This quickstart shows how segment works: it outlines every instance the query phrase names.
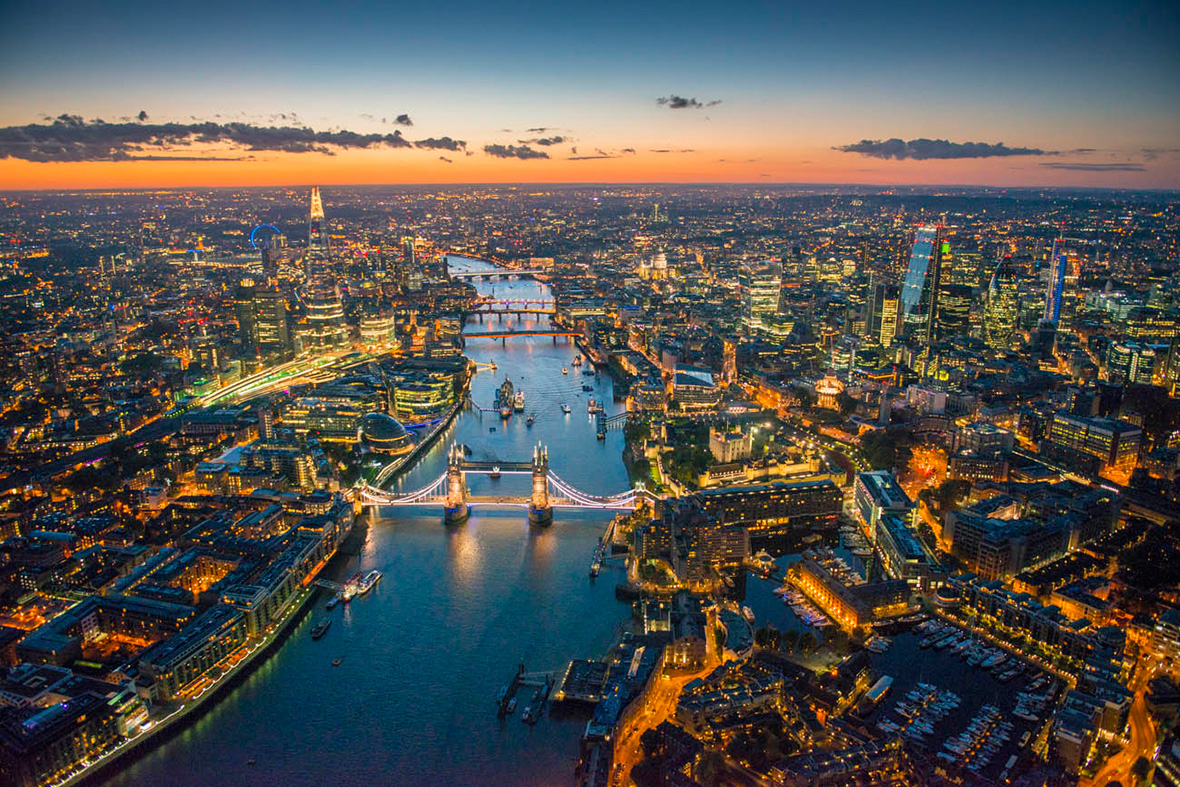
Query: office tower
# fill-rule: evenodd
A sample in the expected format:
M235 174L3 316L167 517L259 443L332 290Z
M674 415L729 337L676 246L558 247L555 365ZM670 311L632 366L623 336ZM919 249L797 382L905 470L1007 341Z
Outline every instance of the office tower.
M1064 238L1054 239L1049 265L1049 277L1046 290L1046 299L1043 319L1057 324L1059 329L1069 330L1072 326L1077 306L1077 288L1080 271L1080 258L1074 244Z
M1159 358L1155 347L1134 341L1113 342L1108 349L1107 360L1107 380L1113 383L1151 385ZM1161 355L1164 348L1160 347Z
M870 284L870 292L866 307L866 337L884 347L891 347L900 327L900 287L879 282L875 275Z
M925 225L917 230L901 292L903 330L906 335L928 343L931 338L941 281L942 260L946 245L943 240L941 226Z
M307 308L307 324L301 335L304 350L328 350L342 348L348 344L348 330L344 320L344 312L339 289L332 266L327 227L323 206L318 187L312 187L309 217L309 235L304 293L304 301Z
M743 264L739 272L739 282L742 301L742 324L748 331L766 329L765 321L778 313L782 276L782 264L769 260Z
M1018 283L1015 270L1010 259L1005 257L998 265L992 277L988 288L984 319L985 343L993 349L1004 350L1011 349L1015 343L1018 314Z
M235 295L235 310L239 326L239 338L243 357L262 360L265 356L287 354L291 349L286 300L282 292L275 288L257 286L250 278L242 281Z
M255 282L250 279L243 279L236 290L234 298L234 308L239 330L239 343L244 357L253 358L259 356L253 304L253 298L255 291Z
M286 298L280 290L273 288L267 288L256 291L253 302L254 308L254 322L258 345L263 354L285 354L290 351L291 345Z
M1046 289L1046 299L1043 319L1057 324L1060 320L1067 300L1076 300L1076 288L1080 265L1076 250L1072 248L1066 239L1060 238L1054 241L1049 263L1049 276Z
M403 271L402 275L405 283L405 289L412 291L418 291L422 289L424 282L424 274L417 258L415 239L411 236L405 236L402 241L403 249L403 257L402 261Z
M965 335L969 333L971 308L974 298L974 288L964 285L944 285L939 294L935 328L933 332L934 337L941 341L957 335Z

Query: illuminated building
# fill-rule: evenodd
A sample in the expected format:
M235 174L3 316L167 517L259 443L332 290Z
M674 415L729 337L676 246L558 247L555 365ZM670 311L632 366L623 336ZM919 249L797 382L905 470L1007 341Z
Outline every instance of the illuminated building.
M670 398L675 400L683 410L701 410L715 408L721 402L721 391L715 384L711 373L707 370L689 366L677 365L670 381Z
M1112 383L1152 385L1158 358L1155 348L1133 341L1111 343L1107 356L1107 380Z
M97 757L118 743L146 718L146 711L132 689L101 681L71 675L63 681L76 683L81 691L73 692L59 686L54 689L69 693L62 700L43 707L32 705L13 708L1 708L0 721L0 781L13 787L37 787L62 781L84 761ZM40 686L45 679L44 669L36 669L29 677L29 683ZM19 674L9 681L16 683L23 676Z
M1071 330L1076 313L1078 297L1077 287L1080 274L1080 258L1074 245L1065 239L1059 238L1054 240L1049 263L1049 274L1046 289L1046 299L1043 319L1055 323L1059 330Z
M905 517L890 513L886 513L877 521L875 541L884 567L889 576L904 580L913 585L925 585L933 571L938 568L938 563L924 547Z
M1094 471L1110 468L1128 472L1135 467L1142 438L1142 429L1125 421L1105 418L1083 418L1057 412L1050 423L1046 437L1040 448L1042 455L1080 469Z
M925 225L917 230L900 295L903 329L905 333L926 343L931 340L934 318L938 309L938 298L941 286L942 263L944 252L944 244L941 226Z
M778 313L782 278L782 264L767 260L760 262L743 264L739 271L739 281L742 305L742 325L749 331L766 329L767 319Z
M906 580L889 580L867 583L858 575L848 573L831 560L808 550L787 572L790 579L831 618L843 628L851 630L864 627L878 620L905 614L909 609L910 588Z
M399 376L391 385L394 414L400 421L413 425L440 416L454 400L454 377L448 373L432 372L423 372Z
M901 312L900 289L895 285L891 285L875 281L875 276L870 285L869 297L866 303L865 334L866 338L888 348L893 342L901 327Z
M843 495L838 486L827 480L788 483L778 482L765 485L702 490L697 495L705 511L725 523L740 523L748 528L753 538L795 534L835 529L843 502Z
M750 458L752 450L752 433L740 429L734 430L711 427L709 433L709 446L711 454L718 463L726 464Z
M1071 523L1063 518L1048 523L1027 519L999 520L964 509L948 513L942 535L944 540L951 544L951 553L973 569L979 576L989 580L1010 577L1030 567L1065 554L1071 539Z
M1000 262L992 276L987 292L984 321L985 333L985 343L990 347L997 350L1007 350L1012 349L1016 340L1016 331L1018 316L1018 283L1015 270L1010 260L1006 259Z
M290 334L287 321L287 307L285 297L276 289L259 288L252 280L243 280L236 293L235 308L239 326L239 336L244 357L260 359L269 355L288 353L291 348Z
M962 285L944 285L938 299L938 308L934 336L939 339L947 339L954 336L968 334L970 330L970 317L971 307L975 298L973 287Z
M907 519L913 506L912 501L899 484L891 472L882 470L857 473L854 489L854 505L867 534L875 538L879 520L884 513L892 513Z
M374 453L386 455L395 455L409 452L414 446L413 439L396 419L384 413L369 413L362 418L361 423L362 440Z
M304 302L307 309L307 322L300 334L303 350L309 351L337 349L347 346L349 339L340 292L332 262L328 236L328 229L318 187L312 187L309 217L309 236L305 275Z
M844 385L836 376L828 375L816 383L815 389L817 406L826 409L839 410L838 398L844 391Z

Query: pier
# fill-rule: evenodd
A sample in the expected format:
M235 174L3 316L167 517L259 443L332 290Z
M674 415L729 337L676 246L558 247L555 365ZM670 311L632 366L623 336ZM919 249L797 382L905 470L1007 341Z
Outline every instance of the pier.
M529 704L522 710L522 721L529 724L535 724L543 714L544 707L548 700L555 681L555 672L549 671L526 672L525 664L521 662L511 682L503 688L497 702L497 714L501 717L508 715L510 703L517 698L518 692L533 690Z

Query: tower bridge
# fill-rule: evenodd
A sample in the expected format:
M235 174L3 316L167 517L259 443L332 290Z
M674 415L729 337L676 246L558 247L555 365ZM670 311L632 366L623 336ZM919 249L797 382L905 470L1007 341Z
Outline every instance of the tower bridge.
M643 489L632 489L610 496L593 495L577 489L561 479L550 469L547 449L539 443L534 449L531 461L519 462L472 461L465 458L463 447L453 443L448 453L446 472L426 486L414 491L394 493L363 482L356 487L356 500L363 506L443 506L445 524L460 524L468 518L471 507L477 505L521 507L528 509L528 520L531 525L546 526L552 523L554 508L583 508L603 510L634 510L642 501L655 499L652 494ZM532 484L529 495L471 495L467 487L466 476L472 473L493 476L504 474L531 475Z

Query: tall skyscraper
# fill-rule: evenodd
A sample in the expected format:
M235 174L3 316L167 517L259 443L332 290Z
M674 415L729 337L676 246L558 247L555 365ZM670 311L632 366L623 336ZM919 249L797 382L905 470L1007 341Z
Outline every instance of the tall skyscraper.
M782 264L769 260L743 264L739 272L739 282L742 301L742 324L748 330L760 330L766 327L765 320L778 313L782 279Z
M989 284L984 318L985 342L989 347L999 350L1008 350L1013 347L1016 337L1016 329L1018 317L1018 282L1015 270L1010 259L1005 258L998 264Z
M925 225L917 230L908 265L901 289L901 302L904 333L928 344L931 338L941 281L941 274L944 245L941 226Z
M1071 328L1076 309L1077 291L1077 284L1080 273L1080 259L1076 249L1067 239L1059 238L1054 241L1049 263L1049 277L1046 289L1046 298L1043 319L1057 324L1060 329L1067 330Z
M944 340L957 335L965 335L969 333L971 308L974 298L974 288L964 285L949 285L943 284L938 297L938 308L933 336L937 339Z
M278 288L257 286L250 278L241 282L235 294L235 310L239 326L239 338L244 358L260 360L268 356L285 355L291 350L290 332L288 326L286 298Z
M886 348L892 344L900 328L900 289L896 286L877 281L876 275L870 283L870 292L866 307L866 337Z
M304 350L326 350L342 348L348 344L348 330L344 320L344 312L339 289L332 265L327 228L322 201L318 187L312 187L309 216L309 235L304 293L304 302L307 308L307 326L300 334Z

